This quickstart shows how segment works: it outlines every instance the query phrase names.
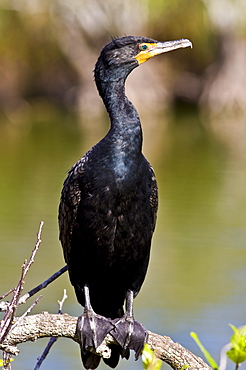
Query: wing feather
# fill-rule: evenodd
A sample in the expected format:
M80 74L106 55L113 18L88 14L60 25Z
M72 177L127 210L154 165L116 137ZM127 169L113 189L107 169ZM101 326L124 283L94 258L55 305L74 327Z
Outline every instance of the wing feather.
M152 227L152 233L153 233L155 228L157 216L158 204L158 187L155 174L153 169L151 165L149 165L149 167L151 174L151 183L150 185L151 191L149 199L152 211L153 216Z
M58 220L59 222L59 228L60 232L59 236L63 249L65 260L68 264L68 257L70 253L71 247L71 242L73 230L73 226L77 216L77 212L81 199L81 192L79 187L79 183L78 179L82 177L85 170L85 165L88 159L88 152L69 170L68 175L64 182L60 200Z

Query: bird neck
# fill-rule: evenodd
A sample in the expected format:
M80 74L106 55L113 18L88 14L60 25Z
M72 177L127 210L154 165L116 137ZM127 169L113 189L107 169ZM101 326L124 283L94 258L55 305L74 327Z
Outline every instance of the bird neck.
M108 81L100 86L99 92L105 105L109 115L111 123L111 127L109 132L111 136L119 137L129 144L129 146L135 150L141 152L142 144L142 132L140 120L137 111L134 106L129 100L125 94L125 90L124 81Z

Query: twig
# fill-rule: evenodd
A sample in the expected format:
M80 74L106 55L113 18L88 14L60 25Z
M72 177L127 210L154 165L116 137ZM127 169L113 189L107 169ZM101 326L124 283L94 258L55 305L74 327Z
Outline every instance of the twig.
M39 370L43 362L47 356L51 348L54 344L57 341L58 337L51 337L41 356L39 357L36 365L34 369L35 370ZM64 303L67 298L66 289L64 289L62 301L58 301L59 308L58 310L58 314L62 314L62 308Z
M0 338L0 343L5 339L9 332L14 318L17 307L17 304L20 293L24 283L24 265L22 265L22 270L20 279L16 287L13 292L13 296L6 312L2 321L1 322L0 333L1 331Z
M41 221L37 235L37 240L34 249L31 254L29 261L25 260L22 266L21 276L17 285L14 289L13 291L13 295L5 314L0 326L0 343L5 339L11 329L14 319L21 293L22 290L25 282L24 280L28 271L29 271L31 265L34 261L34 258L41 243L41 236L42 228L44 223L45 222Z
M20 304L26 303L26 300L41 290L45 288L52 282L65 272L66 272L68 268L66 264L65 266L51 276L46 280L28 292L26 293L20 298L19 303Z
M3 301L3 302L0 303L0 312L6 311L8 308L10 303L8 302ZM1 300L7 297L10 293L14 292L14 289L16 288L13 288L11 289L3 295L1 297L0 295L0 300Z
M16 322L12 325L11 330L13 330L16 326L20 324L21 320L28 315L31 311L37 304L42 297L43 296L39 296L29 308L25 311L23 315L18 318Z
M12 289L11 289L2 296L0 296L0 300L4 299L6 297L15 290L14 289L13 287Z
M32 252L29 260L28 263L24 263L24 277L25 277L27 273L30 268L31 264L34 263L34 259L37 252L42 241L41 238L42 228L44 224L43 220L42 222L41 220L39 228L37 235L37 240L33 251Z
M53 345L57 340L59 338L55 337L51 337L41 356L37 358L39 359L38 360L35 366L34 370L39 370L43 362L49 353L50 350Z
M68 297L66 293L66 289L64 289L63 293L63 297L61 301L58 300L59 307L58 312L60 314L62 314L62 308L65 301Z

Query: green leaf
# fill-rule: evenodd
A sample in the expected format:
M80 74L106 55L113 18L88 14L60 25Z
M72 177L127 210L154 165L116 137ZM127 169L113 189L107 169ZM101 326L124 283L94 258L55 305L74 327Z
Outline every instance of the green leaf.
M162 365L162 361L156 357L155 353L154 352L147 343L144 346L143 352L142 355L143 366L145 370L160 370Z
M214 370L217 370L218 368L218 366L216 362L210 354L205 348L200 341L197 334L193 332L191 332L190 335L194 340L204 355L206 359L210 365Z
M234 363L239 364L245 361L246 361L246 325L240 328L236 328L234 325L230 324L230 327L233 329L234 333L232 336L230 340L231 348L227 353L228 358L234 362Z

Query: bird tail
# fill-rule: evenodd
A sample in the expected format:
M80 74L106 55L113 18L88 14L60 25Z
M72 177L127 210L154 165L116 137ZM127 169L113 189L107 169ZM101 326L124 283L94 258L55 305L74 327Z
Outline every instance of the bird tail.
M129 359L130 354L130 350L128 349L122 349L119 345L115 345L113 344L109 346L111 350L111 357L107 359L108 358L104 358L103 360L105 363L106 364L112 368L115 368L118 364L120 356L123 358Z
M97 368L99 365L100 361L100 357L98 355L94 354L93 353L88 351L84 353L81 350L81 355L83 366L84 364L85 369L89 370L93 370Z
M115 345L113 344L109 346L111 350L111 357L109 358L102 358L105 363L105 364L112 368L115 368L118 364L120 356L123 358L129 359L130 353L129 349L123 350L119 345ZM81 356L84 367L88 370L92 370L96 369L99 365L101 357L88 351L84 353L81 352Z

